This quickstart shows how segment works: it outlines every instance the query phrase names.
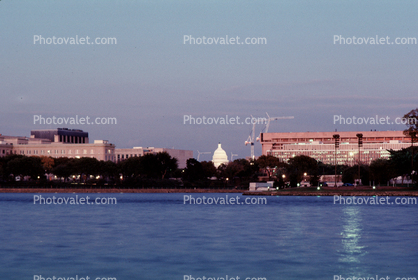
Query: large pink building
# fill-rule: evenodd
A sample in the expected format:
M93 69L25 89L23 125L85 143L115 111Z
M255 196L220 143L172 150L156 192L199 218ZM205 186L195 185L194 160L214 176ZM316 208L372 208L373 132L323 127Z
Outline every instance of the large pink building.
M337 165L352 165L357 164L359 157L358 138L356 135L359 133L363 134L363 144L360 150L360 162L364 164L368 164L373 160L379 158L389 158L389 149L398 150L411 146L410 138L405 136L402 131L354 131L350 132L306 132L284 133L262 133L260 139L262 146L262 154L275 156L285 161L297 155L306 155L328 164L334 164L335 147L333 135L336 134L340 135L339 141L340 145L336 152Z

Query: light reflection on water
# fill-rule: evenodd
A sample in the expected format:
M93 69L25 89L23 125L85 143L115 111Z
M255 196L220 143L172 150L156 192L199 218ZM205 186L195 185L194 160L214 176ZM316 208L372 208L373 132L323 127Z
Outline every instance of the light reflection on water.
M342 227L342 231L341 233L342 239L343 251L340 256L339 261L343 262L354 263L360 263L363 257L367 254L365 250L366 246L360 245L362 234L362 219L360 215L360 209L356 207L347 207L343 209L343 219L344 223Z
M418 254L417 238L418 224L417 206L371 206L333 205L333 197L267 197L268 205L183 205L183 194L106 194L118 198L118 204L111 206L33 206L32 194L0 194L0 275L4 279L33 279L34 274L73 276L83 274L91 276L112 276L118 279L183 279L184 275L221 277L227 275L237 275L241 277L264 277L268 279L333 279L333 275L341 275L345 277L382 275L401 276L405 275L418 276L416 265ZM196 197L200 196L225 197L225 194L192 194Z

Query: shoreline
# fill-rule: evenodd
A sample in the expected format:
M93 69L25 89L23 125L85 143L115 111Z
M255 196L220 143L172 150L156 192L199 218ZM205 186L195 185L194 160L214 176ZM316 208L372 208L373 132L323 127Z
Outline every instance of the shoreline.
M247 191L242 194L244 195L271 196L335 196L333 195L342 196L418 196L418 190L413 188L403 187L377 187L375 190L367 186L361 186L354 189L351 187L341 187L337 188L331 187L322 187L319 191L315 188L301 188L280 190L266 191Z
M319 190L312 188L300 188L269 191L253 191L233 189L123 189L113 188L109 189L87 188L83 189L75 188L62 189L56 188L0 188L0 193L241 193L242 195L263 196L335 196L333 195L349 196L418 196L418 190L404 187L381 187L373 190L369 187L359 187L355 189L347 188L339 188L337 189L330 187Z
M242 193L246 190L236 190L214 189L118 189L114 188L108 189L99 189L95 188L91 189L69 188L65 189L51 188L0 188L0 193Z

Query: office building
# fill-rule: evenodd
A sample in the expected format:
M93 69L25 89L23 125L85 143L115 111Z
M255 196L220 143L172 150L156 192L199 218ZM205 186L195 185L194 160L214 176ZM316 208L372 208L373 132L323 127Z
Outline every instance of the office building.
M387 150L399 150L403 148L407 148L411 146L410 138L404 135L402 131L352 131L350 132L306 132L284 133L262 133L260 138L262 147L262 154L275 156L285 161L298 155L306 155L327 164L334 164L335 147L333 135L338 133L339 137L339 147L336 151L336 160L338 165L347 165L351 166L357 164L359 157L358 139L357 134L362 134L362 147L360 147L360 162L363 164L369 164L375 159L381 158L388 159L390 154Z

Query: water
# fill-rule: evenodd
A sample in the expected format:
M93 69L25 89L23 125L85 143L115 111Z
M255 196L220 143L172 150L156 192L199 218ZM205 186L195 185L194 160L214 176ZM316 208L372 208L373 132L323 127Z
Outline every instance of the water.
M114 277L119 280L126 279L186 279L190 274L194 279L206 277L237 279L253 278L280 279L334 279L334 275L363 277L418 277L418 224L417 205L333 205L333 197L267 197L267 205L183 205L183 194L87 194L91 197L117 197L117 205L33 205L33 194L0 194L0 279L35 279L39 274L43 277L90 277L90 279ZM226 194L190 194L194 197L225 197ZM75 194L41 194L45 197L75 197ZM238 194L228 194L230 198ZM78 196L86 197L87 193Z

